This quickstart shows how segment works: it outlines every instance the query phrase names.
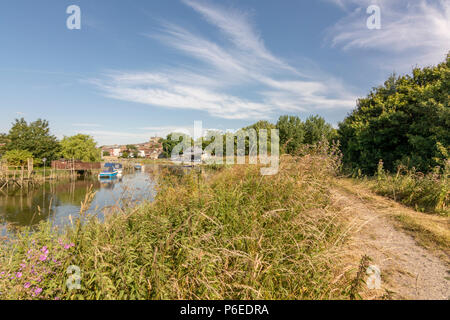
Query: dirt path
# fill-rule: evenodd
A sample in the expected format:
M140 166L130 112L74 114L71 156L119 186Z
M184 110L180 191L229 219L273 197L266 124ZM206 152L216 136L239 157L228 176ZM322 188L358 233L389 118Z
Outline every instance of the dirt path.
M369 256L372 260L369 264L378 266L381 272L381 290L364 290L363 298L376 299L389 292L392 299L450 299L450 266L435 254L419 245L413 237L396 228L389 211L397 210L400 206L396 202L372 195L363 197L357 192L353 193L341 187L335 187L333 191L333 198L335 202L343 211L347 213L350 225L348 232L350 239L348 243L348 248L351 253L350 261L354 261L351 267L355 268L363 255ZM401 210L409 210L418 215L415 211L402 206ZM381 205L376 201L377 197L382 201Z

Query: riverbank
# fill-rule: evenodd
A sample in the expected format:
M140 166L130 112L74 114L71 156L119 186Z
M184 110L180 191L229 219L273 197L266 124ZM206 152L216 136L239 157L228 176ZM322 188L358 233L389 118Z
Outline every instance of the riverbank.
M92 217L83 224L77 221L60 235L44 223L38 232L20 237L12 243L3 243L0 258L0 272L5 272L0 280L1 298L39 299L329 299L345 299L353 296L359 284L352 285L351 272L342 275L339 260L341 246L345 239L344 225L332 204L328 187L334 175L332 161L324 157L306 157L299 159L286 157L281 161L279 174L272 176L261 176L257 167L246 165L220 168L206 179L194 171L187 176L161 175L156 201L107 216L103 223ZM82 289L69 291L65 285L70 276L65 272L71 264L80 267ZM91 200L88 195L86 205Z

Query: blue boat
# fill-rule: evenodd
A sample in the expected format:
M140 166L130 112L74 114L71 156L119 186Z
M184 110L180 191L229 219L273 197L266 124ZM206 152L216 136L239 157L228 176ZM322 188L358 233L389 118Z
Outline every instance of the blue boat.
M117 171L118 171L118 174L122 174L123 170L123 165L120 163L105 163L104 167L107 168L111 167L112 168Z
M142 169L142 165L138 164L136 164L135 167L136 170L141 170Z
M115 168L111 167L105 167L101 173L99 174L99 178L110 178L117 177L118 173L119 173Z

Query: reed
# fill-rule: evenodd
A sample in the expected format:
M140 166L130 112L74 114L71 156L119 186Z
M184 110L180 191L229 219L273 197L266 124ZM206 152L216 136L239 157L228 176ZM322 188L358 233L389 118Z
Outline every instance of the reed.
M432 173L424 174L413 169L409 169L403 166L399 166L396 174L388 174L383 168L383 162L379 163L375 182L373 183L372 188L376 193L390 198L401 203L414 208L418 211L425 212L436 213L449 216L450 212L450 161L449 159L443 169L437 167Z
M95 217L83 215L64 230L55 230L49 223L41 225L38 231L31 233L25 230L15 239L2 244L0 256L0 299L341 299L350 297L350 282L339 276L339 252L343 238L343 223L332 203L328 187L335 173L335 162L324 156L285 157L281 160L279 174L261 177L258 166L244 165L220 168L206 178L194 170L187 175L160 174L156 201L107 215L102 222ZM66 272L72 264L81 269L81 290L69 290L65 282L72 276ZM89 202L93 195L88 195L85 202Z

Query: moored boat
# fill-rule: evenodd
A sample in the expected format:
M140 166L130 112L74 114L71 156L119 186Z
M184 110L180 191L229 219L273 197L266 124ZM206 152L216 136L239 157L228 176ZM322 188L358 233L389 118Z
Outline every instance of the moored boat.
M123 172L123 165L120 163L105 163L104 167L106 168L111 167L115 170L119 172L118 173L120 176Z
M99 178L110 178L117 177L119 173L118 170L117 170L112 167L105 167L103 171L99 174Z

